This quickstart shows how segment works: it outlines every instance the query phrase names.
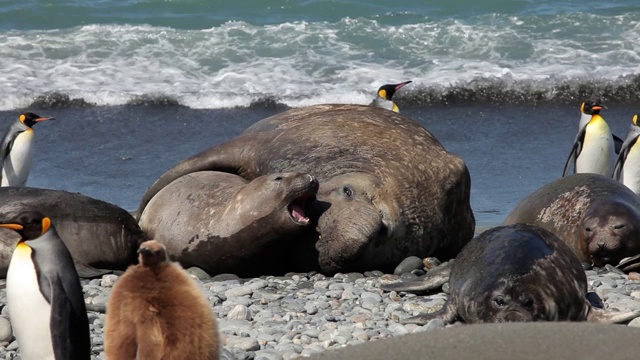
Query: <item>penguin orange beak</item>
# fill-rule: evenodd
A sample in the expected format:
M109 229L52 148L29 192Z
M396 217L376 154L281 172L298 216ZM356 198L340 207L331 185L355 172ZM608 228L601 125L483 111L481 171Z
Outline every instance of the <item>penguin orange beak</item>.
M598 105L594 105L593 107L592 105L592 110L601 110L605 107Z
M1 227L9 229L18 231L23 230L24 227L22 225L18 224L0 224L0 228Z
M34 120L36 122L40 122L50 120L55 120L55 118L53 117L41 117Z
M153 254L153 253L150 249L146 248L139 248L138 253L141 254L146 255L148 256Z
M403 87L404 86L412 82L411 80L404 82L396 85L395 88L396 91Z

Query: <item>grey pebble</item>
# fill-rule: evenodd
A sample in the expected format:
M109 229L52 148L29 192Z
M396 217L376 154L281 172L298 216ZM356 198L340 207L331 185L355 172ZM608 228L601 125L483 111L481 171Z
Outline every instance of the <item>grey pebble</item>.
M424 267L423 260L420 258L415 256L411 256L404 259L394 270L393 274L397 275L401 275L407 273L409 273L414 270L418 269L422 269Z

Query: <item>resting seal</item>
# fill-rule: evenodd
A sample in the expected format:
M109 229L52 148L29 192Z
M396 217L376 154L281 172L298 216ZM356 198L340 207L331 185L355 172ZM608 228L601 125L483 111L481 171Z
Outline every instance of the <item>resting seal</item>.
M11 218L23 212L34 210L46 214L55 225L57 232L76 262L76 267L81 277L89 277L91 269L85 265L104 269L123 270L136 261L138 245L147 239L133 217L126 211L114 205L79 194L63 191L24 187L1 187L0 192L0 218ZM14 249L18 239L12 232L2 231L0 247L0 276L4 278Z
M507 217L503 224L527 223L540 226L552 232L569 245L582 261L600 267L606 264L616 265L624 258L640 254L640 202L637 196L624 185L607 177L595 174L578 174L559 179L543 186L521 201Z
M425 324L432 319L440 318L449 324L457 319L466 323L499 322L552 321L623 322L638 316L640 312L612 313L592 307L587 298L587 278L579 260L567 245L550 232L542 228L526 224L516 224L487 230L471 241L460 253L452 264L449 281L451 293L442 309L434 313L421 315L407 319L405 323ZM418 281L381 286L382 290L416 290Z
M186 174L205 170L224 171L252 180L259 176L277 172L297 172L313 174L319 181L317 211L311 220L317 221L318 236L308 240L317 251L316 255L321 270L328 273L340 271L390 270L408 255L435 256L444 259L454 257L473 236L475 222L470 205L470 175L462 158L447 151L429 131L404 115L374 107L355 105L318 105L290 110L259 121L234 139L213 147L183 161L161 176L143 196L138 212L142 213L150 199L172 181Z
M245 276L274 273L285 264L288 253L283 247L286 238L295 241L310 224L305 210L315 198L319 182L310 175L301 173L277 173L261 176L249 182L236 175L212 171L203 171L182 176L163 188L148 204L141 216L139 224L148 236L166 245L168 255L186 267L197 266L212 274L229 273Z

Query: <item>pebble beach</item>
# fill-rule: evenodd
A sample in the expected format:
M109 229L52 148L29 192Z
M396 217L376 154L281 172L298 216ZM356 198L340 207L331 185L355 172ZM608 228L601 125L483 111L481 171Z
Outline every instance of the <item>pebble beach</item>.
M331 276L315 273L290 273L283 276L266 276L243 280L234 275L226 274L210 277L197 269L188 270L199 284L217 317L222 349L222 359L247 359L264 360L295 359L338 348L425 331L440 331L447 327L461 324L446 325L440 320L434 320L424 326L400 324L400 320L424 312L431 312L440 308L447 299L447 292L424 294L382 292L380 284L415 278L425 273L421 259L413 257L405 260L392 275L374 271L362 273L341 273ZM640 310L640 273L625 274L608 264L605 268L595 268L587 270L589 289L600 298L605 309L624 311ZM105 359L103 334L106 308L111 290L118 279L118 275L110 274L97 279L82 280L92 339L92 359ZM6 302L5 280L0 280L0 359L20 359L17 343L12 332ZM626 326L640 327L640 317L629 322Z

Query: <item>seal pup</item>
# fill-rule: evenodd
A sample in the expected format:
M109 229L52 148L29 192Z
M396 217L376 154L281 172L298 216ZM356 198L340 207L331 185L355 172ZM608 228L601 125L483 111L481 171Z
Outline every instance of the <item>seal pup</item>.
M613 178L620 181L635 193L635 194L640 196L640 142L637 141L640 136L640 125L638 122L638 115L635 114L626 137L616 161L613 174Z
M25 185L31 169L34 145L34 135L33 126L40 122L55 119L52 117L42 117L31 112L27 112L20 115L17 121L13 123L3 137L0 149L0 160L2 165L1 182L1 186L23 186Z
M82 288L70 254L63 242L59 237L50 219L38 212L32 211L23 213L14 218L1 217L0 227L13 230L21 236L12 257L7 276L7 301L9 308L9 314L22 359L29 360L54 359L91 359L91 344L89 327Z
M579 129L570 153L565 164L563 172L563 177L568 175L571 164L573 164L574 173L595 173L608 176L612 173L616 157L614 136L604 118L599 114L603 107L600 103L588 103L584 102L581 108L581 119L579 123ZM592 113L589 121L585 123L585 110Z
M640 199L623 184L608 177L596 174L577 174L561 178L543 186L522 200L511 212L504 221L504 225L519 223L533 224L549 230L570 246L581 261L600 267L606 264L616 265L624 258L640 254Z
M163 359L182 360L192 359L213 360L219 358L219 342L216 321L210 305L198 285L179 264L169 262L164 245L153 240L142 243L139 250L139 264L130 267L119 279L114 286L108 304L105 325L105 351L107 359Z
M314 230L308 216L318 189L318 182L313 176L303 173L274 173L258 177L250 182L237 175L213 171L203 171L182 176L161 190L149 203L141 215L139 224L149 237L165 244L169 256L185 267L198 266L210 274L231 273L241 276L256 276L291 271L286 264L291 264L289 251L291 241L297 241L306 228L310 232Z
M96 268L114 270L124 270L136 261L139 244L148 239L139 227L136 220L125 210L115 205L77 193L55 190L26 187L0 187L0 218L13 218L22 212L35 209L47 215L56 226L57 231L79 267L77 269L81 277L94 277L95 269L88 271L86 269ZM0 236L0 277L4 278L14 246L18 240L12 232L1 231Z
M452 291L444 306L438 311L405 319L403 323L425 324L431 320L438 318L450 323L459 320L466 323L542 321L584 321L608 323L623 322L640 316L640 311L615 313L594 308L587 299L587 277L578 259L568 246L548 230L524 223L493 228L484 232L467 244L452 264L449 282ZM383 290L403 291L404 283L381 286ZM410 287L416 289L415 280Z
M413 81L409 80L398 84L386 84L380 87L377 92L376 96L369 106L373 106L382 108L396 112L399 112L399 107L392 100L393 95L401 88Z
M151 198L176 178L198 171L222 171L238 175L248 180L271 173L282 172L310 173L319 180L320 186L311 219L316 223L317 236L300 239L299 245L313 248L321 271L328 273L371 270L390 271L407 256L434 256L444 260L454 257L473 236L475 221L470 204L470 175L465 163L460 157L446 150L428 130L402 114L364 105L327 104L292 109L257 122L237 137L184 160L162 175L143 195L138 212L142 213Z

